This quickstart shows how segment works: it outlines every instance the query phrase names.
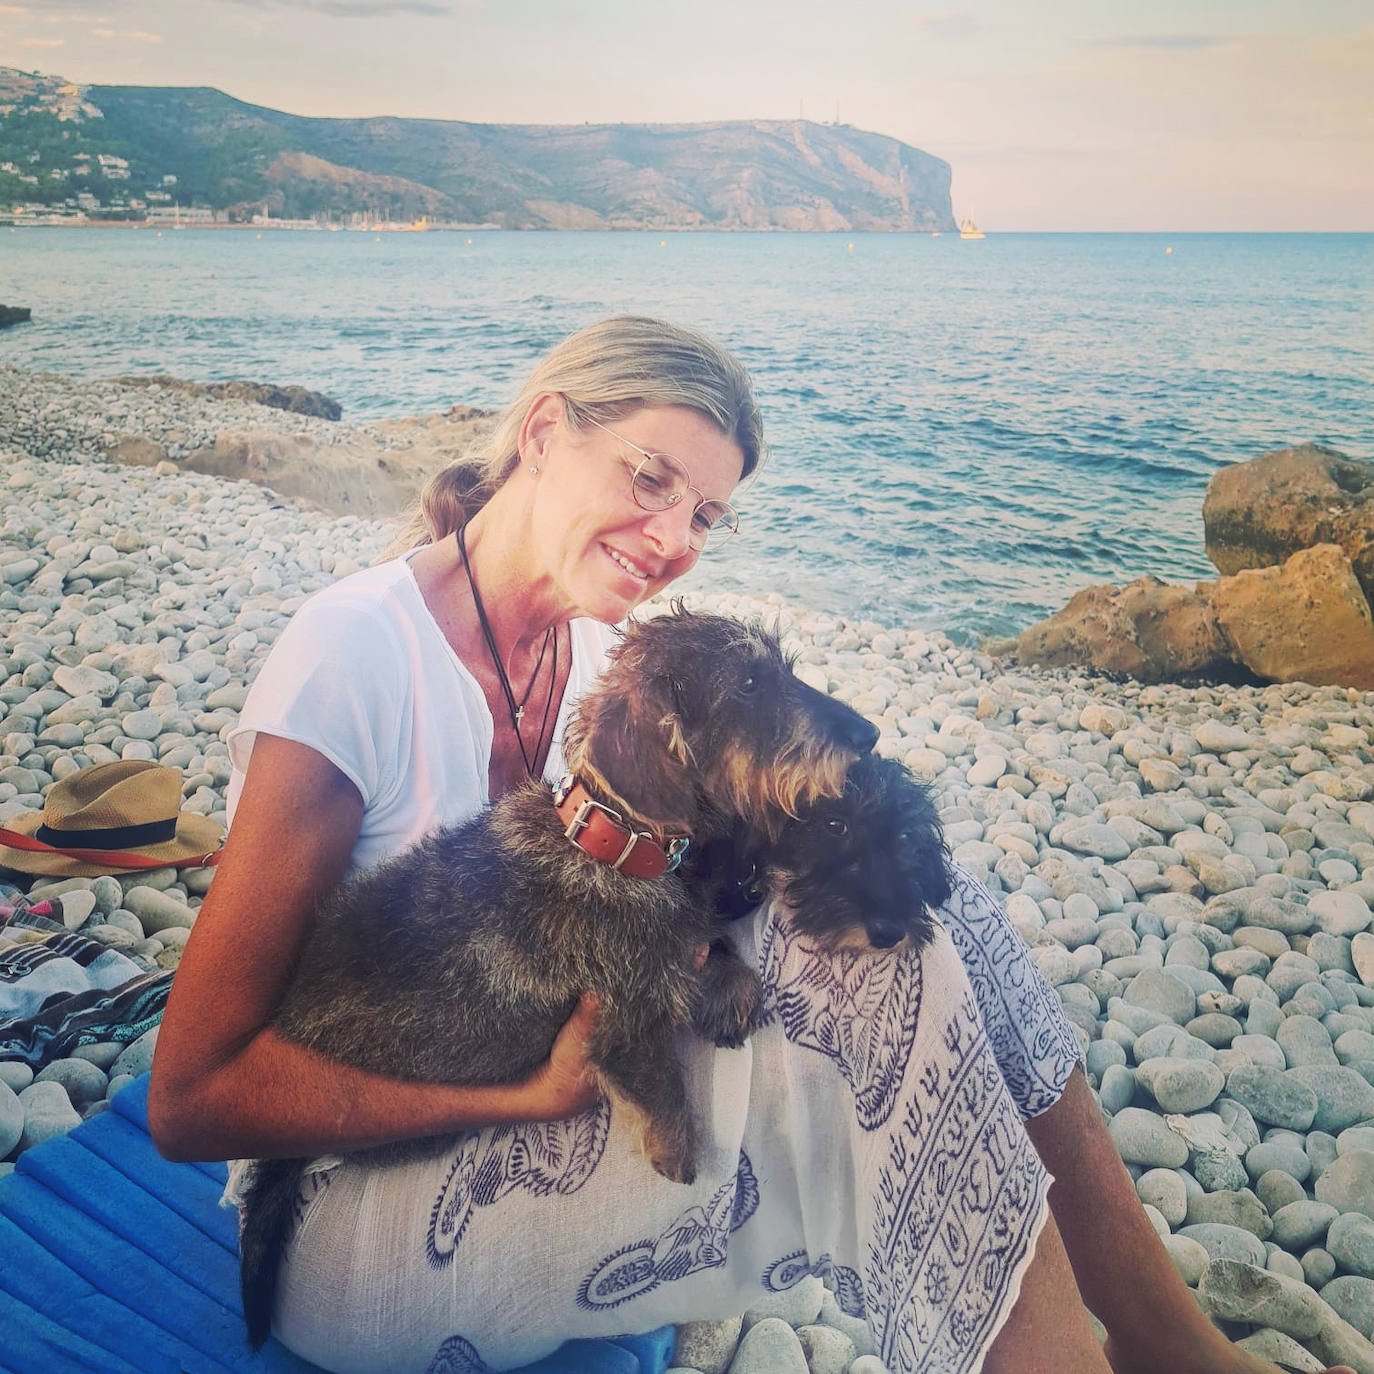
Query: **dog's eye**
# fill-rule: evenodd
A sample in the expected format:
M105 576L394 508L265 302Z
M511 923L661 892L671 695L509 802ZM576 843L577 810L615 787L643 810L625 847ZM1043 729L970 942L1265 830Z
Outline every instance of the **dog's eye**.
M760 684L758 678L752 674L745 677L740 683L740 690L743 695L752 695L758 688Z
M826 823L827 830L836 835L842 836L847 834L848 828L846 823L842 820L838 818L831 818Z

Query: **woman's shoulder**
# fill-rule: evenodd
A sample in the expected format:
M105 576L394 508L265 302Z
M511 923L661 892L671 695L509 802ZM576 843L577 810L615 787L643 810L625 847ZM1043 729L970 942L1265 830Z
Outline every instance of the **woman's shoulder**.
M291 697L308 685L335 679L359 696L386 698L404 690L407 680L430 669L425 635L416 629L422 605L405 565L395 560L348 575L305 598L294 610L271 649L250 692L250 700L260 701L274 692Z
M361 609L385 604L405 597L407 590L414 587L414 579L403 556L357 570L311 594L303 600L300 608L327 606L355 606Z
M333 636L339 633L393 633L399 625L414 619L422 604L412 576L403 559L393 559L350 574L304 598L293 613L287 629L297 634L313 631Z

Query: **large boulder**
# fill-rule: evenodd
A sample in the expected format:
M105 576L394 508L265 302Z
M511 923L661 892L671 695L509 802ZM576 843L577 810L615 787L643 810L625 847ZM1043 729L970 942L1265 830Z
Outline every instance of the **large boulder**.
M1079 591L1062 611L1022 632L1016 647L1020 661L1054 667L1086 665L1152 682L1202 674L1230 677L1241 667L1258 678L1374 690L1374 620L1370 607L1374 583L1374 464L1309 443L1219 470L1210 481L1204 507L1207 552L1224 576L1217 582L1179 588L1147 576L1122 588L1095 586Z
M1366 598L1374 601L1374 463L1351 458L1321 445L1307 444L1272 452L1252 461L1218 469L1209 483L1203 507L1206 553L1221 573L1232 574L1247 569L1281 565L1297 551L1323 544L1339 545L1345 552Z
M10 326L19 323L31 321L31 308L0 304L0 327Z
M1053 667L1088 664L1102 671L1125 673L1143 682L1156 682L1184 675L1219 671L1230 662L1229 647L1218 626L1209 595L1211 584L1198 584L1195 590L1169 585L1154 577L1143 577L1121 589L1107 584L1088 587L1076 594L1061 612L1024 630L1017 643L1017 657L1021 662Z
M1211 595L1217 623L1234 649L1235 657L1256 675L1274 681L1301 681L1317 685L1334 684L1374 691L1374 619L1346 554L1335 544L1322 544L1294 554L1280 566L1246 570L1220 580Z
M167 453L162 445L142 435L123 435L104 448L104 456L111 461L126 465L152 467L167 459Z
M295 385L280 385L239 380L226 382L203 383L185 380L164 374L116 377L115 381L128 386L143 387L156 386L165 391L174 391L197 397L250 402L290 412L336 421L341 418L342 408L339 403L320 393Z
M374 424L339 443L322 444L308 437L256 430L220 432L213 447L192 452L181 465L188 470L250 481L270 488L289 499L334 513L382 519L407 513L415 505L429 476L465 452L477 435L493 421L485 412L457 405L447 413Z

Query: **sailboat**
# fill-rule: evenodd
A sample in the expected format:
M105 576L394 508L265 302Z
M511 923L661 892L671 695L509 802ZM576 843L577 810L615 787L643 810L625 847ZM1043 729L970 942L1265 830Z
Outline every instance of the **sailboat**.
M959 226L960 238L966 240L977 240L982 239L986 236L983 231L979 229L970 217L965 217Z

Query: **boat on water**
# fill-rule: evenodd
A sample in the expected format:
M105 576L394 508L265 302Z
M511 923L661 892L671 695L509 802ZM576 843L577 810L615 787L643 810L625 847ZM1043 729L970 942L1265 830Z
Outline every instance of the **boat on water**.
M985 238L984 232L978 228L970 217L966 217L959 226L960 238L966 240L976 240Z

